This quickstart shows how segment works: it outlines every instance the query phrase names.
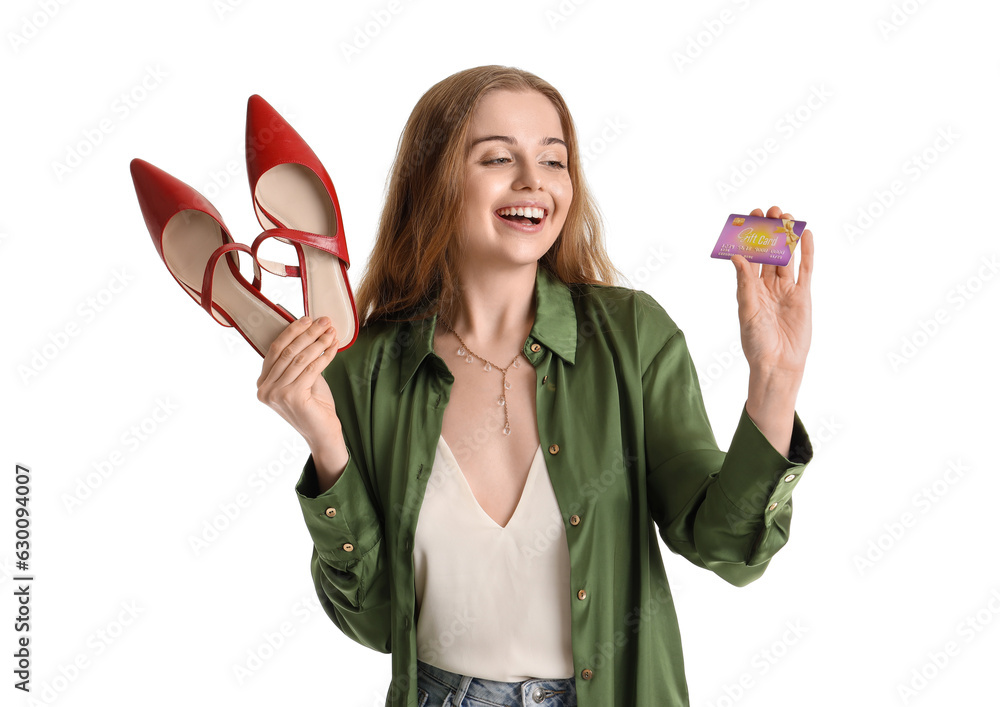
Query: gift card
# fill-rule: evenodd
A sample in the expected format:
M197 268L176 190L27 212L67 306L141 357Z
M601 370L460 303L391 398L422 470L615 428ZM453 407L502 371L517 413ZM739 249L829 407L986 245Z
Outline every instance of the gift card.
M731 214L710 257L729 260L733 254L740 254L750 262L777 265L787 265L790 261L795 247L805 228L806 222L777 218L771 218Z

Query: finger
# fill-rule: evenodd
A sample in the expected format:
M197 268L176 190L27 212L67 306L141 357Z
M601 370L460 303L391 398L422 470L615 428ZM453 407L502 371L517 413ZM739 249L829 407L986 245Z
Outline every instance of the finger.
M298 333L289 326L283 334L295 335L283 348L273 352L274 361L267 374L263 375L258 387L265 385L273 385L284 376L287 370L297 359L301 352L305 349L324 333L331 324L328 317L322 317L317 321L312 323L305 329L298 328ZM267 354L272 355L271 348Z
M743 256L738 254L734 254L730 258L736 267L737 273L737 286L746 286L749 278L754 276L751 269L754 265Z
M774 271L776 266L761 264L758 268L757 264L754 264L753 271L753 276L759 278L767 285L771 285L776 278ZM764 217L764 213L759 207L750 212L749 216ZM772 212L778 207L771 207L768 212L767 218L774 218Z
M311 317L304 316L286 325L284 329L272 343L265 354L260 375L257 381L258 389L269 375L273 366L278 359L283 349L298 336L312 325Z
M805 229L801 238L801 250L797 286L805 288L808 293L811 283L811 277L813 268L814 246L813 236L810 230Z
M319 371L320 374L327 368L336 356L339 351L341 341L338 332L332 326L329 333L331 336L331 342L326 344L326 348L321 352L319 358L320 362Z
M305 382L311 386L315 381L329 365L336 356L340 346L340 338L335 328L331 326L329 330L317 341L322 345L322 349L314 360L317 364L315 371Z
M780 218L781 213L782 213L781 209L777 206L773 206L768 209L767 215L768 218Z
M738 278L738 285L750 286L750 280L758 278L760 274L760 264L748 260L742 255L736 254L730 257L737 264Z
M317 376L321 374L328 362L335 355L337 347L336 331L332 326L328 326L320 335L310 342L294 355L282 374L275 381L273 386L277 389L282 389L286 387L298 387L302 389L307 389L311 387Z
M745 286L744 284L746 276L743 267L742 261L745 261L742 255L735 254L730 257L731 262L733 263L736 271L737 285L737 296L740 288Z
M763 284L770 289L774 286L778 279L779 275L778 270L783 266L780 266L773 264L762 263L760 278Z
M786 281L791 283L795 283L795 274L793 271L795 264L795 252L793 250L786 264L782 265L776 265L774 272L769 283L776 283L780 281ZM788 213L782 213L774 217L790 221L794 221L795 217Z
M752 279L757 276L756 272L757 264L751 262L741 255L735 254L730 258L737 270L736 297L740 311L744 306L744 301L748 299L750 290L752 286Z
M305 331L288 344L279 357L279 362L274 367L271 381L277 385L285 384L294 379L298 374L316 355L325 350L322 346L309 350L319 341L330 341L329 335L334 329L328 317L322 317ZM307 351L313 355L309 355L307 361ZM322 338L327 335L327 340Z
M788 262L784 265L775 265L773 273L771 275L770 283L773 284L783 281L794 284L794 274L793 270L794 264L794 251L791 251ZM793 216L788 213L781 213L777 217L786 220L794 220ZM781 231L781 238L785 238L784 231Z

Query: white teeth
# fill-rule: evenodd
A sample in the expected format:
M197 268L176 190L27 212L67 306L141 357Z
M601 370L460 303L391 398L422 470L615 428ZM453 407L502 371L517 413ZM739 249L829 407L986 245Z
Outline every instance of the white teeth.
M500 209L498 212L500 216L509 215L515 215L539 219L545 217L545 210L541 208L531 207L522 207L508 207Z

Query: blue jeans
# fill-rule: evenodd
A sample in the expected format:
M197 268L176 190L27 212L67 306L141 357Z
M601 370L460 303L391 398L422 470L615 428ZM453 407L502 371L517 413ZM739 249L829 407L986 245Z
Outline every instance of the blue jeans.
M502 682L465 676L445 670L417 660L418 707L577 707L575 678L557 679L533 679L520 682Z

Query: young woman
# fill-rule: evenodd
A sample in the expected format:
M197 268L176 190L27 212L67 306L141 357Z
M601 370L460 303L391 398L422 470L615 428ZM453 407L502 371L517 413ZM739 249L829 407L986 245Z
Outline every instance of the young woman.
M792 491L813 452L794 407L810 341L812 233L804 231L797 283L789 266L756 266L734 255L742 344L750 366L749 394L727 454L718 449L683 333L649 294L619 286L605 251L597 213L584 181L572 118L560 94L542 79L513 67L485 66L456 73L434 86L419 101L403 130L374 249L356 298L363 323L355 344L335 357L337 334L326 319L293 321L271 346L263 362L258 396L298 430L312 449L295 489L313 542L311 573L324 610L340 630L362 645L394 655L387 705L688 705L677 619L655 533L675 552L740 587L758 578L789 536ZM773 206L767 216L792 218Z

